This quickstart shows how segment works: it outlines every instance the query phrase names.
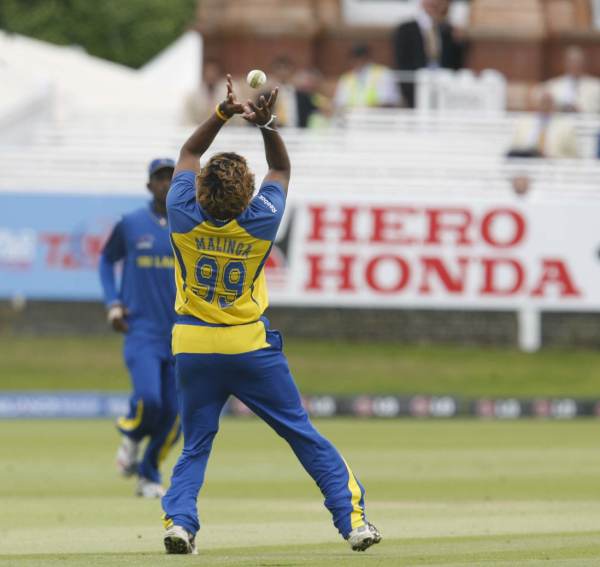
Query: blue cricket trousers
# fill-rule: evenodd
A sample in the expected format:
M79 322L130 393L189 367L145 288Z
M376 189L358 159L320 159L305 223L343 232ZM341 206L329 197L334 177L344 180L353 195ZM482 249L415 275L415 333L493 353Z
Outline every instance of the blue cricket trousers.
M130 410L128 415L117 420L117 427L121 433L138 442L149 436L149 440L138 468L138 475L160 484L161 476L159 470L160 465L167 455L169 450L176 442L180 434L174 366L174 360L169 339L154 339L143 336L127 335L124 345L124 358L129 371L133 390L130 400Z
M184 440L183 451L173 471L171 486L162 500L166 527L176 523L195 535L200 526L197 510L197 497L204 480L205 470L224 404L230 395L237 397L287 441L306 470L316 482L325 498L324 504L332 514L334 524L344 538L353 529L365 523L364 502L364 489L333 445L316 431L302 405L300 396L281 348L281 337L277 331L268 331L268 342L275 346L247 353L234 355L214 354L176 354L176 377Z

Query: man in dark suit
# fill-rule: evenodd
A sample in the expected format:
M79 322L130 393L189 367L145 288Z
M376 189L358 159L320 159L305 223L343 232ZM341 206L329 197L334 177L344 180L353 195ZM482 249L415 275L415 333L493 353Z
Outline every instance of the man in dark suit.
M448 0L421 0L419 11L415 19L399 25L394 32L394 49L397 70L406 71L416 71L423 68L435 68L460 69L463 65L465 45L455 40L452 28L445 20L448 10L449 4ZM411 108L415 107L415 93L414 82L403 82L400 86L405 105Z

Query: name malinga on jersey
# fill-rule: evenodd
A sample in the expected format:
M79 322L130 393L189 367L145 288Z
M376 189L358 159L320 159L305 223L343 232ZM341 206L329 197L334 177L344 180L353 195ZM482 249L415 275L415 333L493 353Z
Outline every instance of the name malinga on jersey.
M218 252L242 258L247 258L252 250L252 244L243 243L231 238L211 237L200 237L195 239L197 249L204 252L208 251L213 252Z

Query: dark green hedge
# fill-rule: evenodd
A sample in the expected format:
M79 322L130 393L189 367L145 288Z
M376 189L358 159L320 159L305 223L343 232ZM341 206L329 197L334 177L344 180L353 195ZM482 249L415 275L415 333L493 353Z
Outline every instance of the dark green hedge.
M0 28L61 45L81 45L88 53L136 68L142 65L172 42L193 24L197 0L0 0Z

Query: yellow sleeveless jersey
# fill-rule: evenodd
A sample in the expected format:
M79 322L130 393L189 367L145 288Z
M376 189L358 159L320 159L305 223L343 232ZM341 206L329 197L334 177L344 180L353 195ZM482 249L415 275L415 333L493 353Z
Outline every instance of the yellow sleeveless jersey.
M285 193L278 183L265 183L243 213L233 220L225 221L211 218L196 201L195 172L183 171L174 176L167 199L167 208L171 241L176 259L175 266L176 296L175 309L179 317L173 331L173 353L204 353L237 354L267 347L265 326L260 318L268 305L268 295L264 267L282 217L285 205Z

